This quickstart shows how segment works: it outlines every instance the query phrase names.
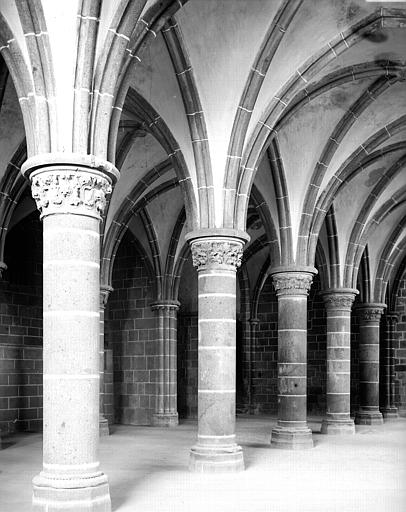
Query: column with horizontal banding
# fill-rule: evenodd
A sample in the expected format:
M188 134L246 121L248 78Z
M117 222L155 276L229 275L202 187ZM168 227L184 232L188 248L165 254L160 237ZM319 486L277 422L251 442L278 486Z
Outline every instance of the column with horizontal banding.
M33 157L23 166L23 172L30 177L33 196L41 213L44 243L43 260L43 338L44 378L43 399L44 412L43 427L43 470L33 480L33 510L37 512L86 511L109 512L111 508L108 481L99 464L98 457L99 423L99 352L100 342L99 323L100 319L99 304L100 283L99 254L100 235L99 228L100 220L112 182L118 174L111 165L87 156L71 155L68 163L51 154L42 159Z
M276 427L272 429L271 445L277 448L294 449L304 449L313 447L312 433L307 424L307 297L312 281L313 276L312 272L297 271L273 272L273 281L278 300L278 421Z
M370 304L364 304L357 309L360 323L359 330L359 360L360 388L359 409L356 413L355 420L356 424L366 425L383 424L383 418L379 408L379 338L380 320L385 304Z
M383 416L385 420L396 419L399 417L397 408L395 404L395 377L394 354L394 342L396 326L398 321L398 316L394 313L389 312L385 316L385 342L383 363L384 387L385 392L384 401L384 406L381 410Z
M177 312L181 303L175 300L161 300L150 305L151 309L157 312L157 352L156 357L158 362L157 371L158 376L156 410L152 417L152 425L159 426L172 427L178 425L177 398Z
M327 390L327 407L326 416L322 423L321 432L325 434L355 434L354 422L350 416L350 387L351 382L350 367L351 313L351 308L358 290L341 288L339 289L329 289L321 294L324 300L327 316L327 380L326 384Z
M198 433L196 445L191 449L189 470L200 472L236 472L244 469L243 453L241 447L237 445L235 431L236 399L236 271L241 262L244 242L247 238L245 234L235 236L239 232L222 230L216 237L216 230L212 230L206 237L198 236L192 233L187 236L191 245L193 263L198 272Z
M107 285L100 285L100 330L99 363L99 373L100 377L99 382L99 432L100 436L108 436L110 433L108 421L104 415L104 376L105 358L104 335L105 308L110 294L113 290L113 288Z

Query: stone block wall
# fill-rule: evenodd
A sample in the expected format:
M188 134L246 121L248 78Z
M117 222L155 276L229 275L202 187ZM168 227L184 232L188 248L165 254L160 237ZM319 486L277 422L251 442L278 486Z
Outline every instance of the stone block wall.
M145 263L138 250L135 242L131 235L127 233L121 243L114 264L112 283L114 290L110 295L106 308L105 323L105 342L107 347L113 351L114 414L114 421L121 424L144 425L150 424L151 416L155 409L157 373L156 366L157 362L156 353L156 322L155 313L151 311L150 304L154 300L151 283Z
M276 294L273 287L271 278L268 278L263 288L259 299L258 312L259 325L258 324L256 337L252 347L252 369L251 410L255 413L273 413L277 411L277 373L278 347L277 343L278 337L278 307Z
M177 372L178 388L178 413L180 418L197 418L197 397L198 375L198 318L197 313L183 313L182 308L178 314L178 331L177 346L178 368Z
M5 254L5 261L8 267L0 280L0 428L3 433L10 433L23 430L38 431L42 429L42 276L42 229L37 212L26 218L11 230L6 239Z
M112 350L108 348L105 352L104 380L104 413L105 417L110 425L114 423L114 378L113 357Z
M399 320L396 327L394 346L395 350L395 396L396 404L403 416L406 412L406 272L405 272L399 284L399 289L397 297L395 310L398 316Z
M324 414L326 407L326 402L327 340L326 335L327 329L326 312L323 299L319 293L321 290L319 275L315 275L313 281L308 298L308 310L307 359L308 363L307 368L307 409L310 414Z

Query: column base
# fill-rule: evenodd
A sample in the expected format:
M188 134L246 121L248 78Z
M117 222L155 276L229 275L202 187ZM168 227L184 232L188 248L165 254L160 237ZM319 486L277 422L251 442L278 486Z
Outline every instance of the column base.
M303 428L285 427L277 426L272 429L271 438L271 446L277 448L295 450L308 449L313 448L312 430L308 428Z
M394 420L399 418L399 416L398 409L395 407L388 407L390 408L385 408L381 410L382 414L384 419L388 421L389 420Z
M208 473L240 472L244 470L244 461L242 448L236 444L225 447L221 447L217 446L209 447L198 445L195 446L191 449L189 463L189 470L193 472Z
M33 478L33 489L32 512L59 512L63 511L80 512L111 512L111 503L108 483L107 478L104 474L88 479L49 479L41 474Z
M175 427L179 425L178 413L158 413L152 415L151 422L152 426L163 427Z
M321 434L338 435L350 435L355 434L355 429L354 420L350 419L339 421L341 420L327 419L323 419L321 427Z
M105 436L109 436L110 434L109 426L108 421L106 418L102 417L100 417L99 422L99 436L101 437Z
M383 417L380 411L376 410L368 411L361 410L356 412L355 419L355 424L360 425L379 425L383 424Z

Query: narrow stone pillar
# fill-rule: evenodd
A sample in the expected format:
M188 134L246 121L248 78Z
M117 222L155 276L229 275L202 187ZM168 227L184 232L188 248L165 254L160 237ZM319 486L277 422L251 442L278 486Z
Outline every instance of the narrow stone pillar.
M326 418L322 421L321 434L355 434L354 422L350 417L350 398L351 378L350 374L351 332L351 308L355 297L358 291L354 289L331 289L321 293L325 303L327 318L327 407Z
M397 408L395 405L395 375L394 352L394 343L396 326L398 321L398 316L394 313L387 313L385 317L385 337L384 360L384 365L383 372L384 376L385 394L384 406L381 411L385 420L396 419L399 417Z
M236 269L240 266L244 243L247 239L247 235L231 230L219 230L219 235L215 236L217 230L213 230L211 236L204 237L191 233L186 238L190 240L193 262L198 271L198 426L197 443L191 450L189 467L191 471L204 472L234 472L244 469L243 453L241 447L236 444L235 427L236 405Z
M0 281L3 277L3 273L6 269L7 271L7 266L4 262L0 261ZM0 448L1 450L2 442L2 432L0 429Z
M274 273L272 277L278 300L278 419L277 426L272 430L271 444L277 448L294 449L304 449L313 447L312 433L307 424L307 297L313 278L313 272L290 271Z
M258 318L252 318L249 320L250 324L250 356L249 379L250 398L249 407L249 413L254 415L257 411L257 407L253 400L252 383L252 377L254 372L255 364L255 358L257 343L257 334L260 321Z
M379 334L380 320L385 304L364 304L358 308L360 324L359 345L360 398L360 405L355 417L355 423L364 425L383 424L383 419L382 415L379 409Z
M177 399L177 312L181 303L175 300L162 300L151 305L151 309L157 312L158 320L157 332L158 352L157 357L158 361L158 365L157 369L158 373L157 400L156 412L152 418L152 425L159 426L172 427L178 425Z
M100 377L99 384L99 436L108 436L110 433L108 421L105 417L104 412L104 376L105 358L104 335L105 308L110 294L113 290L113 288L107 285L100 285L100 334L99 357L99 373Z
M43 355L44 362L43 379L43 470L33 480L33 508L35 512L85 511L109 512L111 508L108 480L101 470L98 458L99 428L99 343L100 241L99 224L112 183L117 179L118 171L110 164L90 156L57 154L49 154L29 159L23 166L22 173L30 177L33 197L40 211L43 224Z

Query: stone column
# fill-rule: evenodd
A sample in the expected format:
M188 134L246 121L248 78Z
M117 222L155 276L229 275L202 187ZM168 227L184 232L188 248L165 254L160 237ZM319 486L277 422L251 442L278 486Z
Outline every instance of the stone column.
M350 417L350 396L351 378L350 374L351 332L351 308L355 297L358 291L354 289L331 289L321 293L325 303L327 318L327 407L326 418L322 421L321 434L355 434L354 422Z
M385 419L394 419L398 418L398 410L395 404L395 375L394 352L394 343L396 326L398 321L398 316L394 313L387 313L385 317L385 333L384 366L383 370L385 389L385 404L381 411Z
M355 417L355 423L364 425L383 424L382 414L379 410L379 334L380 320L385 304L364 304L358 308L360 324L359 347L360 396L360 405Z
M107 285L100 285L100 334L99 357L99 373L100 377L99 384L99 432L100 436L108 436L110 433L108 421L104 415L104 376L105 358L104 335L105 308L110 294L113 290L113 288Z
M111 164L83 155L49 154L31 158L23 165L22 173L30 177L33 197L40 211L43 224L43 355L44 362L43 386L43 470L33 480L33 508L35 512L85 511L109 512L111 508L107 476L101 471L98 459L99 427L99 346L100 239L99 225L112 184L117 178L118 172Z
M313 278L312 272L294 271L273 273L273 281L278 299L278 419L277 426L272 430L271 444L277 448L296 449L303 449L313 447L312 433L307 424L307 297Z
M3 277L3 272L7 270L7 266L4 262L0 261L0 281ZM0 429L0 449L1 451L2 441L2 432Z
M181 303L175 300L162 300L151 305L151 309L157 311L158 321L157 335L158 351L157 357L158 361L158 368L157 405L156 412L152 418L152 425L159 426L172 427L178 425L177 399L177 312Z
M214 229L211 236L202 237L191 233L186 238L190 241L193 260L193 264L198 270L198 428L197 444L191 449L189 470L200 472L234 472L244 469L243 453L241 447L236 444L235 427L236 405L236 269L240 266L244 243L247 238L245 234L238 236L238 232L231 230L221 230L219 234Z

